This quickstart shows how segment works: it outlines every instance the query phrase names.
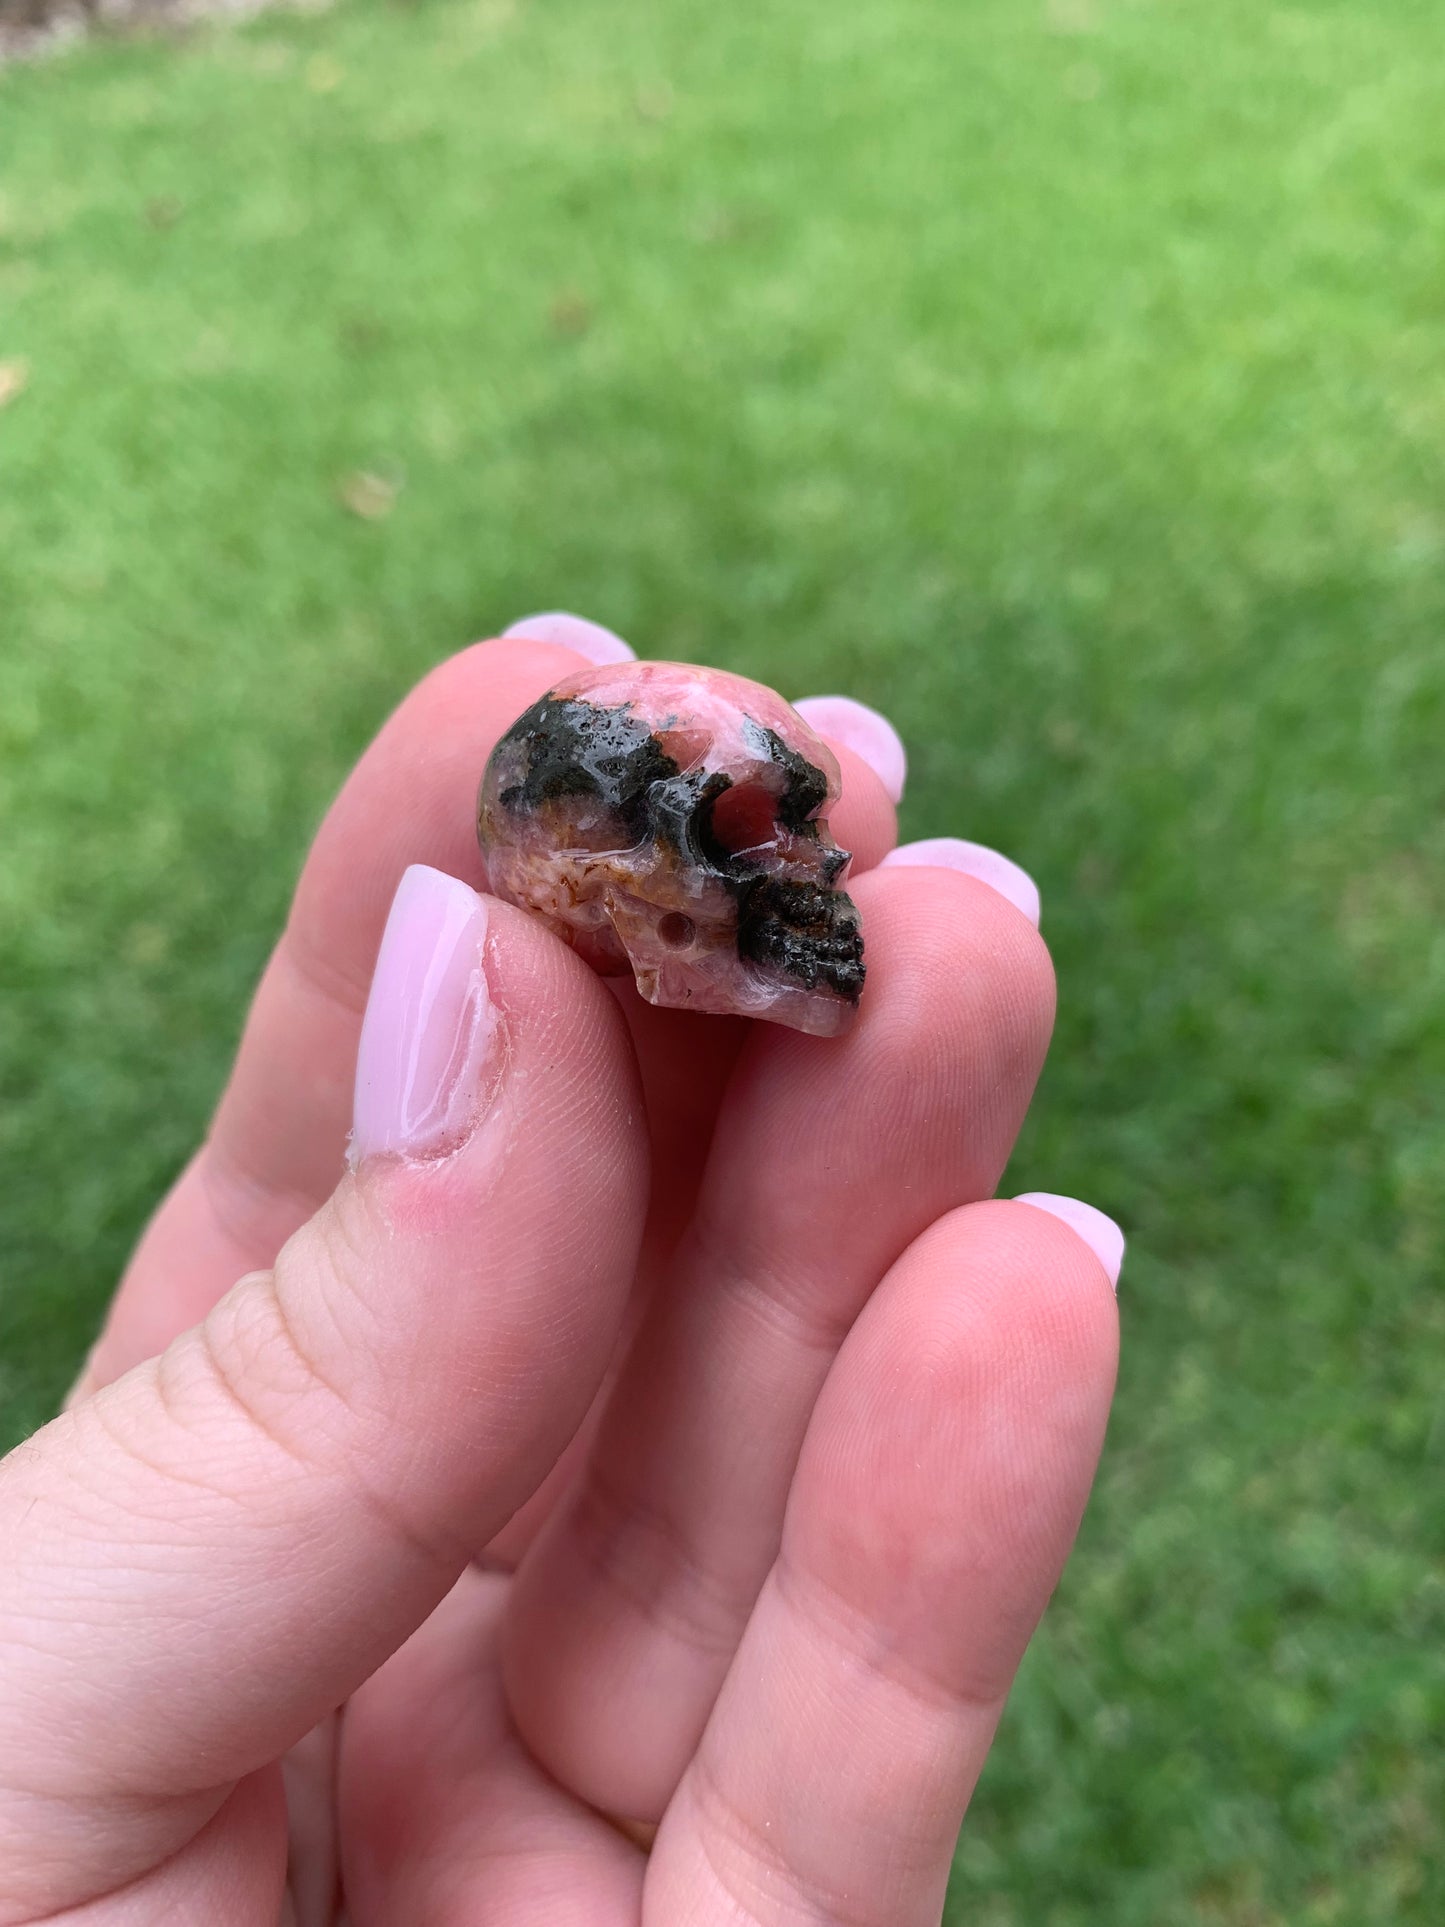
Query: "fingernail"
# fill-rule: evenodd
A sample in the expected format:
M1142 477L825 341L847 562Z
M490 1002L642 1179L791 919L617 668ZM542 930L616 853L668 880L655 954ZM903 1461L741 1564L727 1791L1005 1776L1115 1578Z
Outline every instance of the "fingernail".
M1040 921L1040 895L1036 884L1022 868L1000 853L985 846L957 838L941 837L900 845L881 860L884 866L932 866L955 870L982 880L1024 913L1037 928Z
M483 946L487 928L486 904L467 885L430 867L417 865L406 869L392 904L376 964L359 1046L349 1160L353 1165L379 1152L426 1159L457 1147L476 1122L485 1079L495 1059L499 1033L484 967Z
M820 734L848 748L873 769L893 803L899 803L904 791L907 768L905 746L892 724L881 713L847 696L816 696L803 698L792 706Z
M1126 1247L1125 1237L1119 1226L1104 1213L1084 1202L1065 1196L1046 1193L1019 1194L1016 1200L1047 1212L1069 1225L1099 1259L1113 1286L1117 1287Z
M634 660L637 654L626 642L605 627L575 615L559 611L531 615L513 623L502 634L508 638L518 637L553 643L570 649L598 665Z

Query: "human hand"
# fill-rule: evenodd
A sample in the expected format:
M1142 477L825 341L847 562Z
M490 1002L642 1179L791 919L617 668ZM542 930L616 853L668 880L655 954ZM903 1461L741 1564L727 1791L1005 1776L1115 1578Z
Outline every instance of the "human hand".
M413 691L356 769L318 835L209 1136L143 1237L72 1407L0 1466L0 1923L333 1923L359 1927L693 1927L938 1921L955 1835L1019 1660L1067 1555L1097 1459L1113 1381L1118 1233L1069 1201L991 1202L1047 1047L1054 990L1025 890L967 846L893 848L892 768L846 709L814 712L845 770L833 827L854 853L870 980L856 1028L838 1041L657 1009L597 979L538 924L450 879L482 880L470 823L477 775L497 734L597 641L563 625L554 641L507 638L463 652ZM363 1010L375 962L350 1174L341 1165Z

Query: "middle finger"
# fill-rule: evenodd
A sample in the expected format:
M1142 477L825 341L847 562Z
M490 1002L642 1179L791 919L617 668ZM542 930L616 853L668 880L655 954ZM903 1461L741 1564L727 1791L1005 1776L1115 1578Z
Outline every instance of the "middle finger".
M982 882L932 867L882 867L855 884L867 934L870 981L859 1022L845 1039L824 1041L761 1027L749 1038L723 1101L695 1212L672 1274L646 1314L573 1494L548 1524L520 1571L509 1628L508 1675L513 1711L528 1742L554 1776L591 1803L634 1819L657 1819L693 1750L778 1543L788 1487L813 1404L833 1356L877 1281L915 1236L953 1207L992 1195L1010 1152L1046 1050L1055 1001L1049 957L1030 920Z

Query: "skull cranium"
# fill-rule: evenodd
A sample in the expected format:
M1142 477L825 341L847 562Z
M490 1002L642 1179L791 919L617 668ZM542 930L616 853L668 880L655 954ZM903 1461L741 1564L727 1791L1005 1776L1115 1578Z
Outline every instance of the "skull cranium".
M826 745L775 691L730 673L663 662L631 662L583 671L542 696L502 737L487 765L479 801L478 830L493 892L538 914L604 974L632 969L641 995L655 1004L768 1018L814 1034L835 1035L851 1023L863 984L862 940L856 908L841 887L850 859L832 840L823 812L840 795L839 767Z

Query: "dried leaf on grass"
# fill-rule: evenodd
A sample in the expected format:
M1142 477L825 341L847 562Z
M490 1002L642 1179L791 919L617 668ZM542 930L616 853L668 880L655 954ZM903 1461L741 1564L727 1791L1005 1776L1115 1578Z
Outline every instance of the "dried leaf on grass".
M392 512L399 490L399 483L371 471L357 471L345 476L339 485L339 496L344 506L360 518L373 521L383 519Z
M555 296L550 306L548 320L553 333L562 337L575 338L584 335L592 325L593 311L591 305L581 293L573 289L564 289Z
M336 91L344 82L345 72L340 62L329 54L317 54L308 62L306 70L306 85L311 92L324 95Z
M28 361L22 358L0 359L0 408L19 397L29 382L30 368Z

